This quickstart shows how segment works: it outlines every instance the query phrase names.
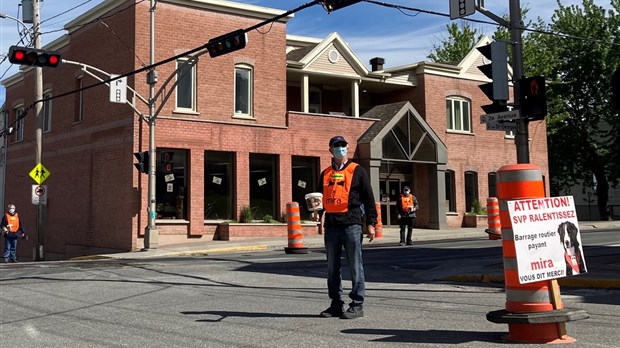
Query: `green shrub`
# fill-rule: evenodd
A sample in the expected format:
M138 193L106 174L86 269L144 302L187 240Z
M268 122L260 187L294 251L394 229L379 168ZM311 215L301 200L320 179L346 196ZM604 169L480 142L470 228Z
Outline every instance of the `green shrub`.
M472 205L471 209L469 213L473 215L487 215L486 207L483 207L478 200L474 200L472 203Z
M280 222L282 223L286 223L288 222L287 219L287 213L283 211L284 212L281 212Z
M239 220L240 223L251 223L254 219L254 212L252 208L248 206L243 206L241 209Z
M265 216L264 214L263 221L266 223L277 223L278 221L274 219L271 215L267 214Z

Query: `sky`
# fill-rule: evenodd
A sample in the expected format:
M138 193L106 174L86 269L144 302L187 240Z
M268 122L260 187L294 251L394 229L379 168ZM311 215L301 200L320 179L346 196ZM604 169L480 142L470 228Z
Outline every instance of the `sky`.
M435 13L431 14L412 10L400 10L366 2L361 2L328 14L318 5L297 12L287 25L287 34L324 38L333 32L338 32L349 45L362 63L369 68L369 60L374 57L385 57L385 68L414 63L426 60L434 45L439 45L447 36L447 26L452 23L448 15L450 0L388 0L383 3L400 5ZM41 19L42 45L44 46L65 33L62 29L65 24L105 0L41 0ZM4 59L8 51L9 46L18 44L20 40L19 32L25 28L16 21L9 18L0 18L0 82L16 73L19 69ZM557 5L557 0L520 0L520 6L529 8L528 19L539 17L548 23ZM238 2L284 10L291 10L311 1L309 0L234 0ZM0 0L0 13L22 20L21 0ZM488 10L499 16L507 14L509 10L509 0L486 0L485 5ZM491 35L497 29L494 25L469 22L479 33ZM493 21L480 13L467 17L491 22ZM581 0L560 0L563 5L581 4ZM609 8L610 0L595 0L595 4ZM4 104L5 96L4 87L0 86L0 105Z

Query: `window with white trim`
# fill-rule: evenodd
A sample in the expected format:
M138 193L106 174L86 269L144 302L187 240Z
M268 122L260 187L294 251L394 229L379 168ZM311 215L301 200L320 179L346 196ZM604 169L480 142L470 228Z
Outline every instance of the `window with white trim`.
M465 132L472 133L471 124L471 105L470 101L463 98L454 97L450 97L446 99L446 119L447 129L452 131Z
M52 95L51 91L46 91L43 95L43 99L44 99L42 111L43 115L43 121L42 130L45 134L45 132L50 132L52 129L52 101L53 100L47 99L52 97Z
M235 65L235 94L234 99L235 103L234 108L235 106L234 112L235 116L245 116L252 117L253 88L252 85L253 83L252 78L253 72L252 67L244 64L244 65Z
M14 109L15 120L16 120L13 126L15 128L14 132L13 142L18 142L23 141L24 137L24 119L22 116L24 113L23 105Z
M196 112L196 71L194 63L189 65L184 64L188 59L181 59L176 62L177 71L176 80L177 78L176 95L176 110Z

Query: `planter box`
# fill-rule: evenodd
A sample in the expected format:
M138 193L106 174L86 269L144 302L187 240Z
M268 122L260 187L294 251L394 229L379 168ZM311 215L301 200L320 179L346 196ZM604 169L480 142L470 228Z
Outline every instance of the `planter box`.
M463 221L461 227L474 227L472 228L481 227L487 227L488 225L488 219L487 215L464 215L463 217Z
M282 237L286 242L288 235L288 224L249 223L222 223L217 226L214 239L225 240L255 238L278 237ZM318 236L318 223L307 223L305 224L301 224L301 230L302 236Z

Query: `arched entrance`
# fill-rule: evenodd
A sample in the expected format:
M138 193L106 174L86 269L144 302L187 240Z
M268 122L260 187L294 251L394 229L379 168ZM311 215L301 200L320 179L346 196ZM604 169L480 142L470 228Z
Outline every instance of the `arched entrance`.
M398 226L395 206L403 187L408 185L417 197L421 207L418 217L418 226L428 228L442 228L447 226L445 214L445 174L447 158L447 148L408 101L375 107L362 116L379 119L358 141L360 162L369 168L371 183L377 199L380 203L383 222L385 226Z

